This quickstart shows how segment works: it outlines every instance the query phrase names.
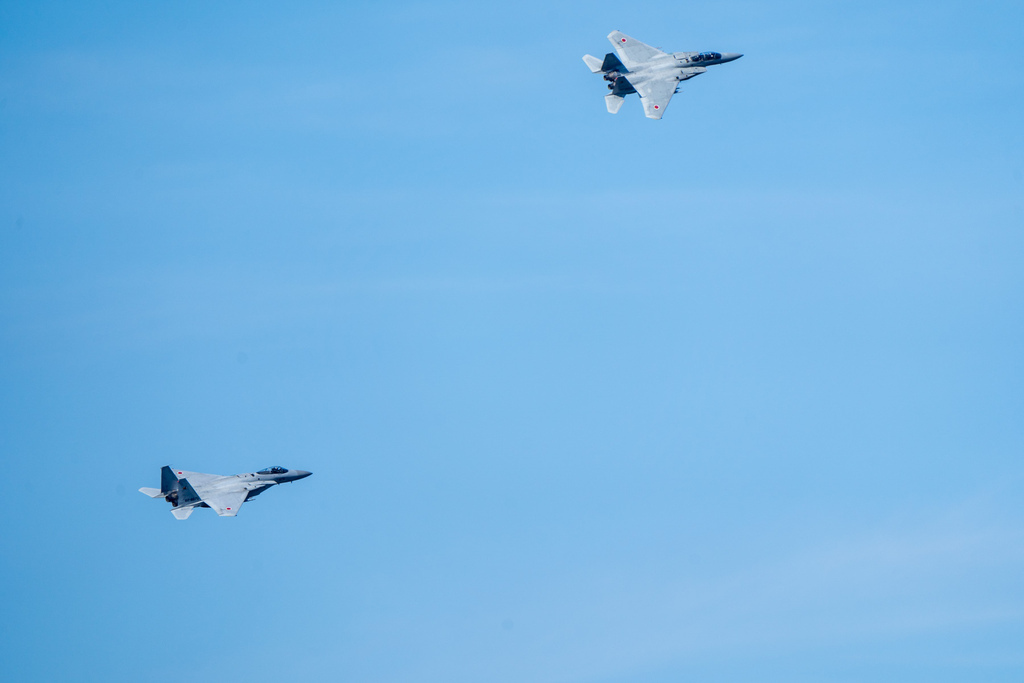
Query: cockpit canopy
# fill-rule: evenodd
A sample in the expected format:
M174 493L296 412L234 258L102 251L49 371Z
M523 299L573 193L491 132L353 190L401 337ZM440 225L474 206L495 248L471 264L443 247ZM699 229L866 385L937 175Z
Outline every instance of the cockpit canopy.
M697 55L691 58L691 62L700 62L707 61L718 60L722 58L722 54L715 52L705 52Z
M270 474L279 474L286 473L288 469L278 466L273 466L264 469L257 472L257 474L269 475Z

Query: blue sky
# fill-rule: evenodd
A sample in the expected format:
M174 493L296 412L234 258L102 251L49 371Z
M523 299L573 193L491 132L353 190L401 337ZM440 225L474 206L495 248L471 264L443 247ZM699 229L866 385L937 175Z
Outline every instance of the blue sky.
M1024 674L1024 315L1024 51L1018 38L1024 10L1018 2L525 3L497 7L479 3L299 3L256 9L251 4L3 3L0 16L0 456L5 470L0 541L1 659L10 680L296 680L586 683L696 681L1018 681ZM612 28L668 50L741 51L744 58L684 84L661 121L646 121L635 97L611 117L581 54L604 54ZM235 520L200 511L183 523L135 489L157 484L161 465L228 474L275 464L314 471L313 477L250 501Z

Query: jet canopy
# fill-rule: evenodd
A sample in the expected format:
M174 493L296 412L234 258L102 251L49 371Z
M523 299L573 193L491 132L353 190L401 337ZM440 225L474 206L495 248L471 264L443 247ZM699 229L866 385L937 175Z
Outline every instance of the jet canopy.
M715 52L703 52L691 58L691 62L700 62L718 60L722 58L722 54Z
M287 472L287 469L279 466L272 466L256 472L259 474L267 475L272 474L282 474Z

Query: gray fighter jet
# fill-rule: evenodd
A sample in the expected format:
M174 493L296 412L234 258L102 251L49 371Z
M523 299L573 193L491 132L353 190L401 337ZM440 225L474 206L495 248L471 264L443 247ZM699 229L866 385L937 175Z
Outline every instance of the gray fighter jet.
M602 60L587 54L583 59L592 72L602 74L611 92L605 98L608 111L613 114L618 112L626 94L639 93L647 118L661 119L673 95L678 92L678 83L704 73L707 66L726 63L740 58L743 54L710 52L687 52L667 53L638 41L618 31L613 31L608 36L618 55L610 53Z
M290 470L276 465L257 472L224 476L179 470L166 466L161 469L161 489L143 487L138 490L152 498L162 497L173 506L171 512L177 519L184 520L198 507L211 507L221 516L235 516L243 503L258 495L273 485L290 482L310 476L310 472L299 470Z

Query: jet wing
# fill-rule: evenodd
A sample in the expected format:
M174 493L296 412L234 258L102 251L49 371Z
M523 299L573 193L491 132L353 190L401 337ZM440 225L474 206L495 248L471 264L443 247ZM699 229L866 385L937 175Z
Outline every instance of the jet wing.
M172 469L173 473L178 477L183 490L181 495L179 505L187 504L193 501L205 503L212 508L221 516L235 516L238 510L247 497L248 491L244 489L236 489L220 490L217 484L226 478L219 475Z
M668 77L642 82L638 84L633 83L634 88L640 96L647 118L661 119L678 85L678 80L674 77Z
M235 516L242 504L246 499L248 492L247 490L240 490L236 491L221 491L210 493L200 493L203 502L210 506L220 516Z
M611 42L623 63L627 68L632 69L634 65L649 61L657 57L667 55L664 52L630 37L618 31L612 31L608 36L609 41Z
M200 487L214 480L224 478L219 475L195 472L171 468L171 472L179 479L186 478L195 486Z

